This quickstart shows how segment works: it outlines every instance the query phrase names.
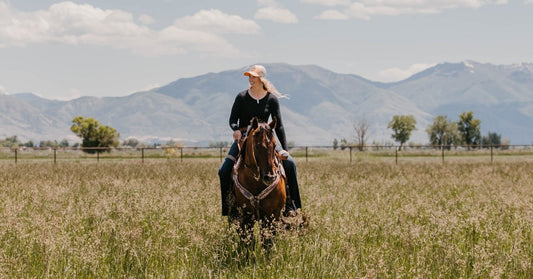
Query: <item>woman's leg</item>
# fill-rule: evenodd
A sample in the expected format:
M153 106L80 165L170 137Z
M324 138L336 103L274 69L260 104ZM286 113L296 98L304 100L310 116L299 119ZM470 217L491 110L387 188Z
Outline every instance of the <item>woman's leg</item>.
M283 164L287 178L288 182L290 198L292 199L293 206L297 209L302 207L301 202L298 183L297 176L296 165L294 159L289 155L287 159L283 160Z
M301 202L297 177L296 165L293 157L287 152L287 158L282 161L286 176L288 181L287 182L289 190L289 195L292 200L287 200L287 205L290 207L295 207L294 210L302 207ZM283 150L280 145L276 145L276 151L280 152Z
M235 141L230 148L228 154L223 162L220 167L218 173L220 180L221 193L222 211L222 216L227 216L229 212L230 207L228 202L231 188L232 180L231 176L233 167L237 156L239 152L238 148L237 141Z

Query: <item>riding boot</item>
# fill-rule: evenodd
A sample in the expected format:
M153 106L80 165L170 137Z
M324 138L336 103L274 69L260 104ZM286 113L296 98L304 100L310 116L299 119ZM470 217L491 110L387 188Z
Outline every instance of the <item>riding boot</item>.
M283 164L287 178L287 182L288 192L287 190L288 201L295 210L302 207L301 202L300 195L298 187L297 175L296 166L293 158L290 155L287 160L283 160Z
M229 159L226 159L219 171L220 184L221 194L222 216L228 216L230 209L230 199L229 199L231 192L231 169L233 165L233 161Z
M221 198L222 210L222 216L228 216L229 212L229 208L230 208L228 200L229 194L229 186L224 185L224 186L221 187L221 194L222 200Z

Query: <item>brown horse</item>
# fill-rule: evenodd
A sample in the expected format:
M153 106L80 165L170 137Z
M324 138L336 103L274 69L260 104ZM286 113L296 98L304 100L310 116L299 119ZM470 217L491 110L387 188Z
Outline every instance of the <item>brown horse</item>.
M237 209L237 217L236 221L240 224L242 230L242 234L250 236L254 223L259 221L262 229L279 221L286 201L286 179L284 173L281 157L276 153L276 143L273 131L277 122L276 117L269 123L259 122L258 118L253 118L247 136L243 141L239 143L240 149L240 155L238 160L233 169L233 179L235 190L235 205Z

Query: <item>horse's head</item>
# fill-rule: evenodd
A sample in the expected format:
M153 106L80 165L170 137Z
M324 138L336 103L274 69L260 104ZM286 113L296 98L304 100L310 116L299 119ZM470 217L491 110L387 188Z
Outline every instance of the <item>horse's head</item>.
M276 117L269 123L260 122L257 118L254 117L251 122L251 126L248 138L247 154L250 159L255 161L256 167L257 165L258 176L264 184L268 185L274 182L277 176L277 168L275 164L275 151L276 143L273 131L277 123ZM252 155L255 158L251 158Z

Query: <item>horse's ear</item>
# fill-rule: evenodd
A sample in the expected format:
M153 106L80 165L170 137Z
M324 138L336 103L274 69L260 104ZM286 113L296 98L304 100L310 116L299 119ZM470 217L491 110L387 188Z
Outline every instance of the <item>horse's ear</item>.
M277 118L275 117L274 116L272 120L269 124L269 125L272 131L273 130L274 130L277 124Z
M253 117L251 121L252 122L251 125L252 130L254 130L258 128L259 126L259 121L257 117Z

